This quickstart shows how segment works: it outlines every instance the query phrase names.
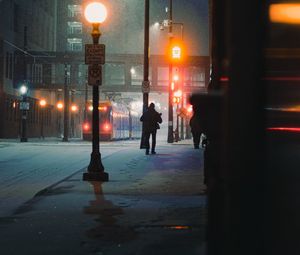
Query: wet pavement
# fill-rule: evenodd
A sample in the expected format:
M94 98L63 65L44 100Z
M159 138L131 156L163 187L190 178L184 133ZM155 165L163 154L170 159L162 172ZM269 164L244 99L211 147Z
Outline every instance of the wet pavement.
M113 154L103 160L104 167L110 178L109 182L82 182L83 169L58 183L39 192L31 199L21 206L11 215L7 217L0 218L0 243L1 255L12 254L94 254L151 255L182 254L193 255L205 254L206 197L203 182L203 167L202 150L194 150L189 140L173 144L162 144L157 150L157 155L144 155L144 150L139 150L135 147L130 147L125 151Z

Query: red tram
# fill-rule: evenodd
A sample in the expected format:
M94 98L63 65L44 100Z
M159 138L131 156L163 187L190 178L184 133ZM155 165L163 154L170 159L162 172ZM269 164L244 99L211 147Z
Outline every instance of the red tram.
M99 111L100 117L99 130L100 140L105 141L117 140L124 139L130 139L139 138L141 134L141 124L137 113L129 109L124 104L108 101L103 101L99 103ZM92 140L92 106L89 106L86 115L86 119L83 124L82 128L83 140Z

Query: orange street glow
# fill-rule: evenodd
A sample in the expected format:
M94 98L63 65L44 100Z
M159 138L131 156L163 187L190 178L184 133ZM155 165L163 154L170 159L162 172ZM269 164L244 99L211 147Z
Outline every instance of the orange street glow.
M78 106L76 105L72 105L71 107L71 111L74 112L78 111Z
M172 49L172 55L173 59L180 59L181 57L181 48L178 46L174 46Z
M62 102L58 102L57 105L57 107L60 111L63 107L63 103Z
M271 4L269 10L269 15L271 22L278 23L296 24L300 24L300 4L292 3L288 3L284 4Z
M42 107L46 106L46 100L45 99L41 99L39 103L41 107L42 105Z
M97 108L101 111L105 111L103 112L107 111L107 106L100 106Z
M173 92L174 88L174 82L172 82L171 85L171 89Z
M180 90L176 90L178 91L174 92L174 96L177 97L181 97L182 95L182 91Z

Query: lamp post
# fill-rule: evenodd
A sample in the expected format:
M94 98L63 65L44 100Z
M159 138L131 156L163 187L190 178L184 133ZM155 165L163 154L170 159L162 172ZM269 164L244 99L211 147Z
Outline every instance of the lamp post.
M68 80L68 67L66 63L65 62L64 71L64 107L64 135L62 141L64 142L68 142L69 130L69 97Z
M94 72L89 73L89 85L93 85L93 107L92 130L92 150L90 163L88 167L88 172L83 174L83 180L88 181L108 181L108 173L104 172L104 167L102 163L101 158L99 140L99 86L102 82L101 68L102 68L100 60L94 61L87 60L87 50L86 52L86 63L93 65L88 68ZM94 2L87 5L84 12L86 18L88 22L92 24L93 28L91 35L93 39L93 44L91 48L90 46L91 51L96 50L99 45L99 39L101 35L99 28L100 24L105 20L107 16L107 12L106 8L102 3L98 2ZM90 79L92 80L92 74L98 74L95 84L91 84ZM104 54L102 51L102 56L104 60ZM102 48L104 52L104 44ZM88 47L85 48L88 49Z
M172 88L173 66L172 61L170 61L169 66L169 84L168 107L168 134L167 141L168 143L172 143L174 142L173 129L173 114L172 95ZM172 33L172 0L169 0L169 45L173 44L172 43L173 36Z
M62 111L64 107L63 103L60 101L58 101L56 106L58 111L58 137L61 137L61 117Z
M72 104L71 107L71 134L74 138L75 136L75 115L78 111L78 106L76 104Z
M144 60L143 81L142 85L143 99L143 113L148 110L149 98L150 84L148 79L149 73L149 0L145 0L145 7L144 28ZM142 128L142 134L141 138L140 149L144 149L146 148L144 131L145 127L145 125L143 121Z
M41 138L45 139L44 138L44 109L47 103L45 99L41 99L39 103L41 107L41 131L40 129L41 133L40 134Z
M177 25L180 26L181 41L183 44L184 34L184 24L180 22L173 22L172 17L172 0L170 0L170 5L169 16L170 14L169 20L163 20L163 22L158 22L156 23L160 30L164 30L167 26L169 29L169 42L170 46L172 44L173 36L173 26ZM183 128L184 130L183 118L181 118L181 133L180 137L183 141L184 137L184 133ZM169 104L169 123L171 119L172 123L173 122L172 118L170 114L172 114L170 112L173 112L173 109L170 111L171 105L170 107L170 102ZM168 137L168 141L172 139L170 136L171 132L171 128L169 128ZM184 103L183 99L182 97L181 103L181 107L183 110ZM170 67L169 65L169 75L172 75L171 65ZM181 75L182 77L182 90L183 88L183 81L184 83L183 75L183 71ZM170 99L170 92L169 94L169 101Z
M29 104L27 101L27 96L28 88L26 85L22 85L20 88L20 92L22 96L22 100L21 102L20 109L22 112L22 120L21 124L22 128L21 131L21 135L20 142L26 142L28 141L26 132L27 130L27 110L29 110Z

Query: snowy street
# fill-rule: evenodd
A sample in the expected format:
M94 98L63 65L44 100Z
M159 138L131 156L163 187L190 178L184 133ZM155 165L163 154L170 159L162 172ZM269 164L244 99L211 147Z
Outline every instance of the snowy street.
M20 249L28 254L79 254L104 254L108 255L123 254L180 254L199 255L205 254L206 199L205 186L203 182L203 149L195 150L190 139L170 144L165 141L165 136L162 131L159 136L155 155L145 155L145 151L139 149L140 140L100 143L102 159L105 170L109 175L109 182L93 182L83 181L82 177L89 162L91 144L77 140L67 143L52 141L41 141L25 143L1 141L1 187L0 244L3 254L19 254Z
M92 148L91 143L78 140L72 141L68 143L64 143L56 139L44 141L31 139L33 140L25 144L15 140L2 140L0 144L0 217L6 216L10 214L19 206L34 196L38 192L54 184L84 168L89 164ZM100 144L102 160L112 154L129 148L138 149L139 144L138 141L120 141L118 142L104 142Z

